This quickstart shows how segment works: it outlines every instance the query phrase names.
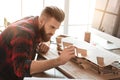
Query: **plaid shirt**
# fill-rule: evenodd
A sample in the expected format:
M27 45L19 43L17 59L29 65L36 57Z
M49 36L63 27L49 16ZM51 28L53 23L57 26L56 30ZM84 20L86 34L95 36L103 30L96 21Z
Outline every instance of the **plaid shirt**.
M23 78L23 77L27 76L31 76L30 73L30 68L31 62L34 58L37 44L41 41L38 40L40 40L38 28L38 16L35 17L31 16L29 17L27 17L17 21L9 25L8 28L3 31L0 35L0 80L22 80Z

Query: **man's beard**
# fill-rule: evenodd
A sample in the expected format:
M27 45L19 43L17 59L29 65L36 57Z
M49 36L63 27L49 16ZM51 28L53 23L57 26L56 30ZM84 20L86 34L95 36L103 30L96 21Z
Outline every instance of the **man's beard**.
M41 27L43 28L40 29L40 34L43 41L44 42L50 41L51 37L53 34L51 33L46 33L45 29L45 25Z

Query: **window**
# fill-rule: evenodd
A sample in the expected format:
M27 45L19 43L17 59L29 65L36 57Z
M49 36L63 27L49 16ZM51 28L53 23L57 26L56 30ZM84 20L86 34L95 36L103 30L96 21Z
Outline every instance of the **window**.
M84 32L87 31L88 27L91 26L93 15L95 3L95 0L70 0L69 9L69 14L68 29L68 34L71 36L77 37L84 36Z
M3 17L7 18L8 21L12 22L16 20L17 19L21 18L21 3L20 5L21 1L22 0L1 0L0 3L0 17L5 18Z
M119 12L120 4L120 0L97 0L96 2L95 13L94 14L93 27L103 32L105 32L111 35L112 35L116 36L119 28L119 24L120 20L119 17L120 19L120 13L119 15L120 11ZM103 5L104 3L104 7Z
M22 7L21 5L22 9L22 17L29 16L34 16L38 15L39 16L43 8L43 0L22 0Z

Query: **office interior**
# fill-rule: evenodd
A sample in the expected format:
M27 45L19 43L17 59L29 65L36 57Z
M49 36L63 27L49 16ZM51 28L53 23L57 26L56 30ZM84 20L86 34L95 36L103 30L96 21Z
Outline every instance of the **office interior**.
M7 26L8 25L13 22L27 16L39 16L43 8L47 6L56 6L62 9L65 13L65 19L62 23L60 29L56 31L55 35L51 38L51 44L57 44L56 39L57 36L62 35L70 36L73 40L76 39L80 40L81 41L85 41L85 34L86 32L90 33L90 41L86 43L88 43L88 44L101 49L117 55L119 58L120 56L120 0L1 0L0 3L0 32L2 32ZM47 73L52 74L52 77L51 77L47 75L47 80L48 78L52 80L51 78L60 79L72 79L68 77L58 69L55 68L47 71L49 72ZM36 77L31 77L34 78L40 78L38 79L42 78L38 76ZM44 78L45 80L46 76L41 75L43 76L42 79ZM45 75L47 74L42 73ZM118 80L120 79L120 75L119 78ZM56 76L61 76L59 77Z

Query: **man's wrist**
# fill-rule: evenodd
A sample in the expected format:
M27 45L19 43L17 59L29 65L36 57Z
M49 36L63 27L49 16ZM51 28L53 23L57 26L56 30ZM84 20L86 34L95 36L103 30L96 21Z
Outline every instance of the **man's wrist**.
M57 59L56 57L56 63L58 63L58 65L63 65L63 62L59 56Z

